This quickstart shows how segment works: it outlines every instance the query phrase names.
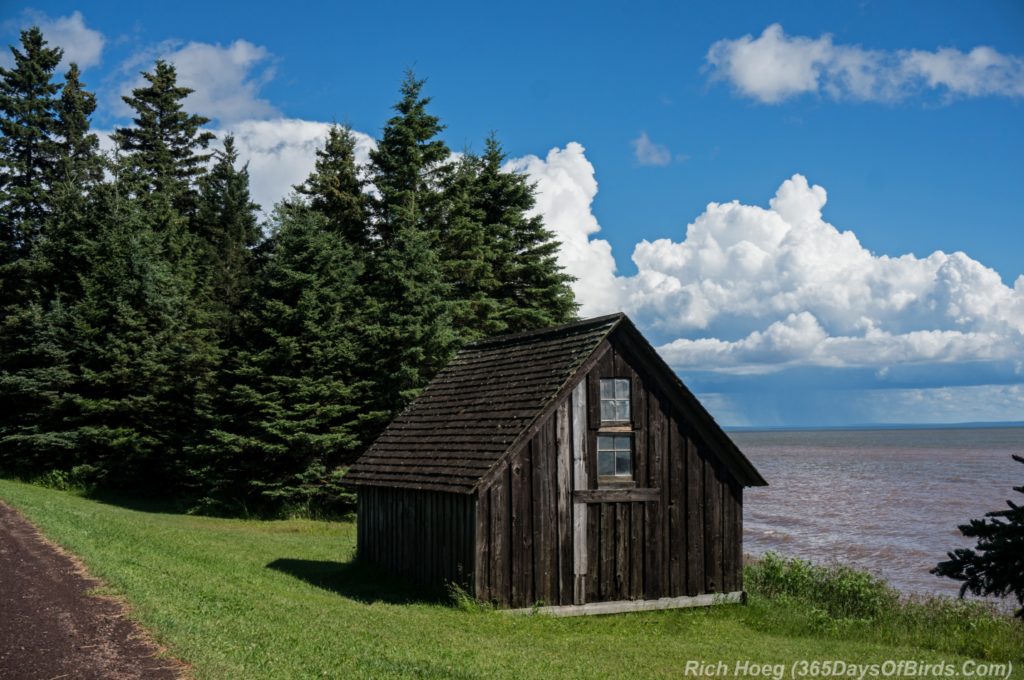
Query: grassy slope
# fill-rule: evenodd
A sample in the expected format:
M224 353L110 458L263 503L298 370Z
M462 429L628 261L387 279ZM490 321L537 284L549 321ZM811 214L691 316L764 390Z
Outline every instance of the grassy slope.
M229 520L140 512L87 500L71 494L0 480L0 498L20 509L52 539L83 558L90 570L131 603L135 615L173 654L192 665L198 678L279 677L558 677L680 677L686 660L786 662L801 658L836 658L861 663L901 659L960 662L963 657L883 642L869 630L836 633L807 631L786 614L788 605L753 599L750 605L600 617L561 619L516 616L420 601L404 602L399 587L353 564L355 524L295 520L271 522Z

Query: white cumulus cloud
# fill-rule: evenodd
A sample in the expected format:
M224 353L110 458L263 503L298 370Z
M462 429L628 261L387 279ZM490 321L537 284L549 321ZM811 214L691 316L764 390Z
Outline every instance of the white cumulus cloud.
M272 55L266 48L244 40L237 40L228 45L191 42L184 44L168 42L133 56L120 69L132 75L121 86L120 95L129 95L132 89L145 85L140 71L152 69L154 59L163 59L175 65L179 84L195 91L186 98L185 106L189 111L215 119L222 125L247 120L269 118L279 116L277 109L259 95L263 86L273 78L274 72ZM118 111L123 114L129 114L127 106L119 102Z
M594 168L585 155L585 148L577 142L570 142L563 148L552 148L544 159L531 155L509 161L506 167L510 170L526 173L537 186L537 203L535 212L543 216L546 226L553 231L560 242L559 261L568 273L576 278L575 289L579 298L583 315L589 315L617 297L616 289L615 264L610 245L606 240L590 238L601 229L590 207L598 189Z
M707 52L706 62L713 78L728 80L740 94L769 104L807 93L825 94L836 99L877 100L895 100L923 90L935 90L949 95L970 97L998 95L1012 97L1024 97L1024 58L1000 53L991 47L978 46L965 53L957 49L946 47L935 50L873 50L856 45L836 44L828 33L817 38L786 35L780 24L771 24L757 38L749 34L736 39L723 39L714 43Z
M797 174L784 182L766 207L738 203L712 203L689 225L679 241L668 238L637 243L632 258L638 270L633 276L618 276L609 243L594 237L601 228L590 207L598 189L593 169L579 144L551 150L545 159L529 156L510 165L527 173L538 186L538 210L562 241L560 263L577 279L575 290L585 316L625 310L643 327L669 339L658 349L676 369L766 373L794 366L858 367L965 362L1005 362L1020 374L1024 357L1024 275L1010 288L997 273L963 253L934 252L926 257L875 255L862 246L853 231L841 231L822 218L828 192Z
M26 10L15 24L20 30L35 25L39 27L50 46L57 46L63 49L64 53L60 68L62 72L72 62L77 63L80 68L84 70L100 63L106 40L102 33L86 26L82 13L77 10L68 15L54 18L33 10ZM8 52L2 56L5 63L10 63L10 56Z

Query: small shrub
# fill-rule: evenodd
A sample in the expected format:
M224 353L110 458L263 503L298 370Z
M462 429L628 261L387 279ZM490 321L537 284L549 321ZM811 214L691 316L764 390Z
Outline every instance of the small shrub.
M477 612L492 609L492 606L476 599L470 594L460 585L454 582L449 582L446 587L447 596L450 604L453 608L466 612Z
M899 595L885 581L870 574L844 565L814 565L807 561L795 558L786 558L773 553L767 553L755 564L748 567L745 573L745 581L751 593L769 598L785 595L805 601L821 609L832 617L861 619L874 617L898 603Z
M97 472L95 467L88 465L80 465L67 470L54 469L37 476L27 481L41 487L64 491L73 491L88 492L95 484Z

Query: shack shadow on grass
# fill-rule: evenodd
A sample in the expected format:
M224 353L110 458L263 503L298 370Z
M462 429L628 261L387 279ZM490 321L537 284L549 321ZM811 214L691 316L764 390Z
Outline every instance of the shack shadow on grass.
M280 558L267 564L266 567L304 581L310 584L353 600L368 604L379 602L391 604L412 604L416 603L439 604L447 603L449 599L442 593L419 589L382 571L373 565L358 560L345 562Z

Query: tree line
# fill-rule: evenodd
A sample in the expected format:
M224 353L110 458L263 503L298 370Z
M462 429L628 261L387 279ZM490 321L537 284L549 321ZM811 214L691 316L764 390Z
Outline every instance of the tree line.
M556 263L557 241L533 212L534 188L523 175L502 170L506 154L493 134L479 153L453 154L439 136L445 127L429 110L423 82L409 73L368 165L357 164L352 131L335 124L316 155L314 170L263 218L250 196L248 172L229 134L214 152L207 119L182 106L191 90L180 85L173 65L159 59L125 101L132 111L132 124L112 132L113 151L104 153L90 123L97 104L73 63L58 81L62 50L49 46L38 28L30 28L11 49L13 62L0 76L0 473L101 489L176 496L203 512L275 512L295 505L339 511L343 470L465 342L493 334L541 327L573 319L577 309L567 276Z

